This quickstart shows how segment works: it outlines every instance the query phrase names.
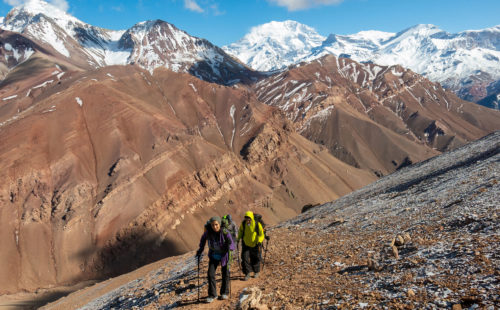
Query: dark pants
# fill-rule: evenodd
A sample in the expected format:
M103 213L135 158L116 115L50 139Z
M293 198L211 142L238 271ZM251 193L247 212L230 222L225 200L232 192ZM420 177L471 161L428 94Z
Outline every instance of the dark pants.
M259 246L252 247L246 246L243 241L242 248L242 252L241 256L242 260L242 266L243 272L246 276L249 272L256 272L254 273L260 272L260 260L261 262L260 254L260 250Z
M213 297L217 296L216 284L215 273L217 268L220 263L221 262L217 260L211 259L209 260L208 277L208 296ZM228 265L221 267L222 275L222 283L220 291L220 295L229 295L229 285L230 277L228 267Z

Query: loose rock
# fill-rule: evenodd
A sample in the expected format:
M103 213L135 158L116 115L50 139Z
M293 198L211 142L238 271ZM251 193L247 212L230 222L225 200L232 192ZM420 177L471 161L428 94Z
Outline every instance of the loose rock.
M409 290L408 288L407 295L409 297L413 297L415 296L415 292L410 288Z
M403 237L401 235L397 235L395 242L396 247L397 246L400 246L404 245L405 241Z
M399 254L398 250L396 246L392 246L392 250L393 254L396 259L399 259Z

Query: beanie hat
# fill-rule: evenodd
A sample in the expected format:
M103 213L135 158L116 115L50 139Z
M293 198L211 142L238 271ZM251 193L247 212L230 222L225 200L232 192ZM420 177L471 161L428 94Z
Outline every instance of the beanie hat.
M211 223L215 221L217 221L220 225L221 223L221 218L218 216L212 216L214 217L210 218L209 222Z

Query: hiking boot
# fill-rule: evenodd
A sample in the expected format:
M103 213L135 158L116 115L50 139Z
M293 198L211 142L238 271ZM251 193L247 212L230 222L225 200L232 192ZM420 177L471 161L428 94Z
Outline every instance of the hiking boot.
M244 278L244 281L248 281L250 278L250 274L246 274Z
M210 303L214 301L217 297L218 296L212 297L214 296L209 296L208 298L207 296L206 303Z
M259 272L255 272L257 273L254 273L253 278L257 278L259 276Z
M228 295L224 294L218 297L220 298L218 299L223 300L228 300L229 296L228 298Z

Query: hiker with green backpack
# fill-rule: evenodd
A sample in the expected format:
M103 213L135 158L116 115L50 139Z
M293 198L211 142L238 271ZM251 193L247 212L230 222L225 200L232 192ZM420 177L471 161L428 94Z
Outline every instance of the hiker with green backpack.
M245 214L245 218L240 227L238 232L237 243L242 239L242 250L241 255L243 272L245 275L244 281L250 279L250 272L254 272L253 278L258 278L260 270L260 263L261 259L260 255L262 244L265 238L264 229L260 221L255 221L253 212L247 211Z
M209 220L205 226L205 230L201 238L198 250L196 254L198 261L200 261L205 245L208 240L209 253L208 251L209 262L209 266L207 274L208 282L208 297L205 302L209 303L218 297L217 296L215 272L219 264L221 265L222 275L222 284L220 290L221 295L219 299L227 300L230 290L230 277L229 270L230 252L235 250L235 244L230 232L225 228L221 227L222 218L215 216Z
M221 227L225 228L230 232L232 237L233 237L233 240L236 240L237 236L237 229L235 224L232 220L232 218L230 214L227 214L222 217Z

